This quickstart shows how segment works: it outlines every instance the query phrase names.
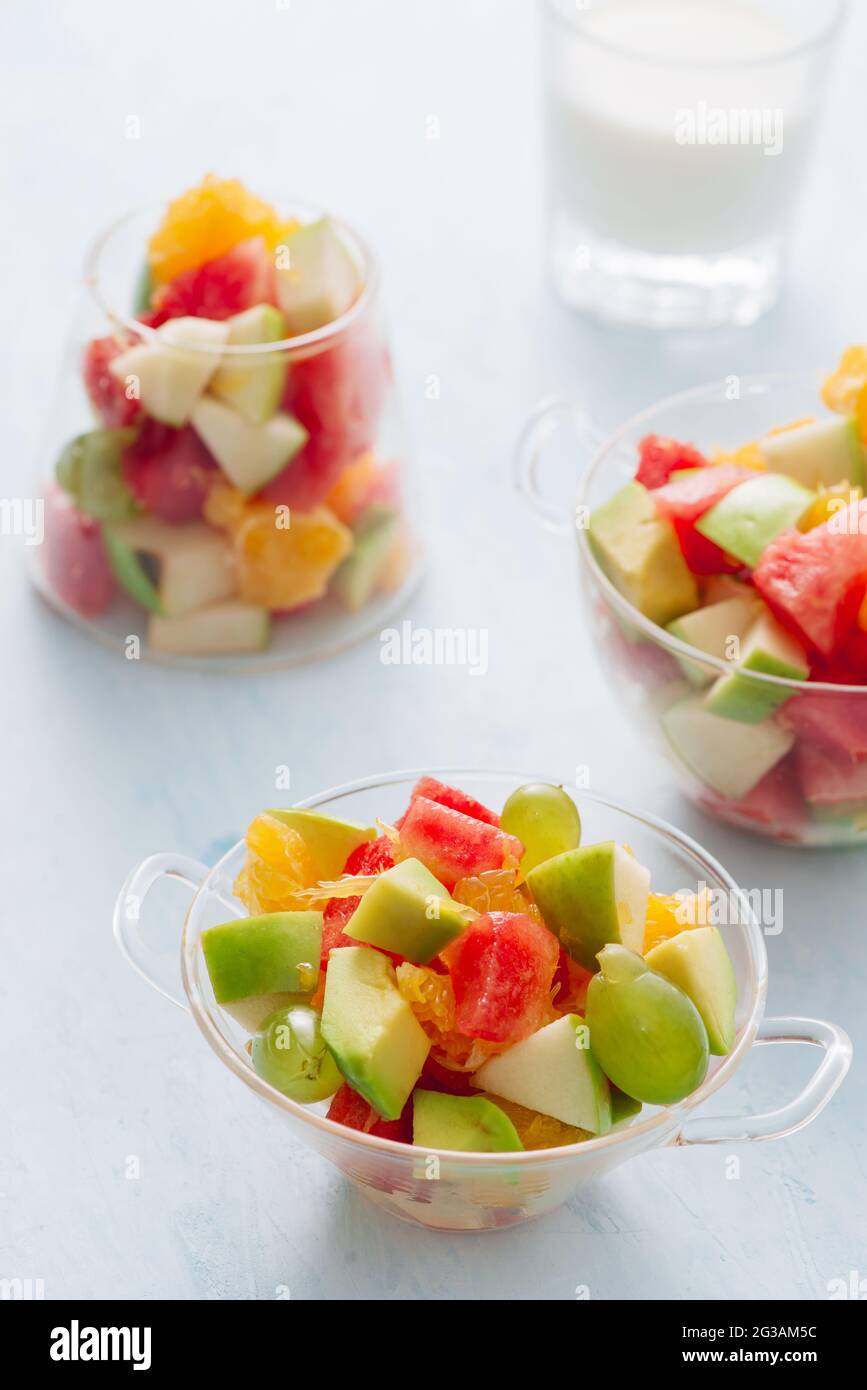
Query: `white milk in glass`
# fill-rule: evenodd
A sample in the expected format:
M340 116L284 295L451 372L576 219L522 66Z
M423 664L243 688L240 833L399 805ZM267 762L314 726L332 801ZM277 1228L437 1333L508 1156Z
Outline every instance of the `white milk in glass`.
M805 6L754 0L549 0L546 23L545 90L551 252L555 280L566 298L614 317L666 323L754 319L776 294L782 233L790 222L816 120L822 69L817 60L820 47L804 25ZM819 10L832 11L834 0L817 0Z

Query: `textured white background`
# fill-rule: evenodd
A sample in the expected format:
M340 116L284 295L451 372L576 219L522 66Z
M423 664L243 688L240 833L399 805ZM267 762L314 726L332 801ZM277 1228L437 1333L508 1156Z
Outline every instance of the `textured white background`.
M596 786L676 820L709 845L746 885L785 888L785 933L770 940L770 1013L813 1013L841 1021L864 1046L866 856L772 849L710 823L681 802L605 691L579 613L571 545L544 537L508 488L510 452L522 420L542 394L562 391L583 400L604 428L669 392L732 372L818 367L867 333L863 248L866 13L855 16L833 83L830 108L796 231L792 276L782 306L754 330L662 338L595 327L563 311L544 286L540 257L541 159L537 111L535 5L524 0L148 0L6 1L0 21L4 123L11 128L2 168L4 493L27 492L41 423L77 300L80 263L90 237L125 206L172 194L212 169L325 202L365 228L381 252L403 393L424 489L430 576L408 613L416 624L488 628L490 674L380 666L375 642L317 668L262 678L208 678L127 663L77 636L28 593L19 541L2 543L3 758L2 1144L0 1148L0 1275L44 1278L47 1296L272 1298L282 1284L297 1298L571 1298L580 1283L596 1298L825 1297L828 1280L866 1269L865 1100L860 1060L832 1108L791 1141L741 1150L741 1180L725 1180L726 1149L662 1152L628 1166L556 1216L516 1232L448 1239L385 1220L321 1161L297 1147L211 1055L188 1018L147 989L118 958L109 930L113 895L134 860L164 847L211 859L273 795L275 765L289 763L295 796L381 769L422 764L517 766L564 774L586 762ZM763 1050L715 1104L722 1113L780 1104L803 1082L815 1057L797 1049ZM425 400L425 378L441 376L441 401ZM129 1154L141 1156L141 1180L124 1179ZM425 140L427 115L440 116L441 140ZM127 116L141 117L141 140L124 138Z

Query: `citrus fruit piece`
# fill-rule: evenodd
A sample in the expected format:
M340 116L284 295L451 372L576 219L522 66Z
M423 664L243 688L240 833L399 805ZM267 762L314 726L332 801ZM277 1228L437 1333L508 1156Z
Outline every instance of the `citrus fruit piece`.
M512 1122L525 1150L554 1148L576 1143L593 1137L590 1132L564 1123L552 1116L545 1115L493 1094L486 1096L503 1111Z
M398 989L410 1005L418 1021L433 1040L438 1042L455 1028L455 998L451 978L427 966L419 966L406 961L396 967Z
M162 222L148 243L148 261L155 284L166 284L184 273L216 259L251 237L262 236L270 249L285 235L285 224L270 205L247 191L238 179L223 180L208 174L199 185L188 190L170 203Z
M857 345L847 348L843 353L838 367L826 380L822 388L822 400L829 409L844 414L849 414L857 409L867 386L867 345Z
M274 911L292 909L295 892L309 884L311 871L309 852L300 834L274 817L264 812L251 822L246 835L247 854L244 866L234 885L234 891L252 915Z
M239 594L244 600L277 610L291 610L322 596L334 571L351 548L352 534L326 507L318 507L308 513L292 513L290 526L278 526L274 508L263 504L255 504L234 532L234 546L238 569Z

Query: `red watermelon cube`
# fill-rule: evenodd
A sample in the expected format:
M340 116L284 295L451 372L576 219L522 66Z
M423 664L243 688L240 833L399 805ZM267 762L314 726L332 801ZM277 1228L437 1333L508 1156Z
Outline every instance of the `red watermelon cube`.
M643 438L639 444L639 465L634 479L649 489L659 488L668 482L673 472L707 466L709 461L693 446L673 439L651 434Z
M517 838L503 832L497 827L418 795L413 799L400 827L400 843L405 856L419 859L447 889L451 890L459 879L504 867L517 866L523 853L523 846Z
M366 1101L345 1082L334 1095L327 1113L327 1118L355 1130L380 1137L407 1143L412 1143L412 1105L410 1100L398 1119L394 1121L384 1121Z
M853 759L867 757L867 687L862 695L847 693L804 693L787 702L779 716L779 720L799 736L837 750Z
M155 326L173 318L189 316L223 320L260 304L274 302L274 263L262 237L254 237L237 245L222 256L181 274L174 281L156 291L149 321Z
M478 917L444 954L450 971L456 1002L455 1024L457 1031L466 1036L496 1042L515 1042L535 1032L550 1016L552 985L560 954L559 942L549 929L526 914L495 912Z
M473 818L494 826L499 827L499 816L475 799L458 789L445 784L430 776L423 776L416 783L411 793L411 802L421 797L460 812Z
M732 465L720 465L675 480L654 490L653 499L659 513L672 521L685 560L693 573L703 575L734 573L741 567L739 563L728 558L722 549L697 531L696 522L713 506L736 487L756 476L754 472Z
M867 801L867 759L855 760L838 750L805 741L796 747L796 757L799 781L806 799L815 807L839 808Z

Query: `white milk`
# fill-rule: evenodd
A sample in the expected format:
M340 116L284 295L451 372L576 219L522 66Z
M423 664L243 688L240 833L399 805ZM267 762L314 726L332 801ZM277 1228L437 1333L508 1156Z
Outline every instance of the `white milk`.
M663 255L715 255L754 245L785 227L803 170L815 111L815 72L805 54L778 62L773 57L796 47L803 34L744 0L613 0L599 8L577 9L578 28L561 25L548 38L546 65L546 106L551 214L572 229L586 229L597 239Z

